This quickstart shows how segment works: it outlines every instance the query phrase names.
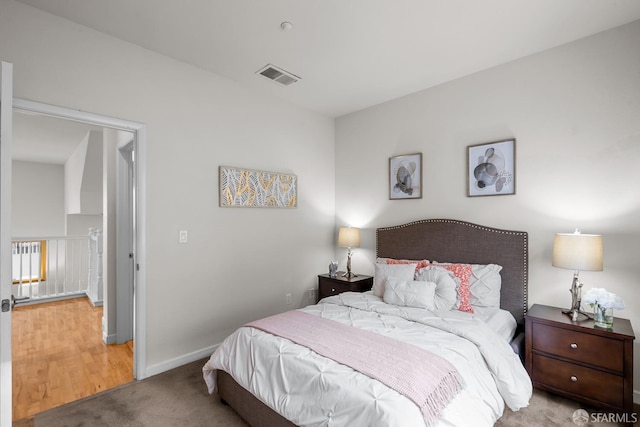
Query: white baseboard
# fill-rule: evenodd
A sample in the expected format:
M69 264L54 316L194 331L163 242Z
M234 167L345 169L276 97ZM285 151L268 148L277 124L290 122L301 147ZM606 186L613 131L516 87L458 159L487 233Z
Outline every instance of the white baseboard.
M115 344L117 341L117 336L116 334L112 334L108 335L103 332L103 340L105 344Z
M204 348L200 350L177 357L158 364L147 367L144 378L159 374L166 371L173 369L191 362L206 358L210 356L220 344L218 344Z

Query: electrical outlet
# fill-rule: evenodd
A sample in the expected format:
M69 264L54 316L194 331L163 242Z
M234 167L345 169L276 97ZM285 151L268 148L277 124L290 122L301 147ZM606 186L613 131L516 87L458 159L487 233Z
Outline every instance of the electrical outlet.
M285 293L285 302L287 305L291 305L292 303L292 295L291 293L287 293L286 295Z
M315 304L315 302L317 298L317 293L315 288L313 288L309 290L309 299L313 301Z
M179 243L187 243L188 239L188 234L187 230L181 230L179 233Z

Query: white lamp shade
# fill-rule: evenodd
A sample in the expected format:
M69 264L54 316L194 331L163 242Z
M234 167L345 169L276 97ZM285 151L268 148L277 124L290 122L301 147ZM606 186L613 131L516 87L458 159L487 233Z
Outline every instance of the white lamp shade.
M556 267L582 271L603 271L603 256L602 235L571 233L556 233L554 239L552 265Z
M344 247L353 248L360 247L360 229L351 227L340 227L338 235L338 247Z

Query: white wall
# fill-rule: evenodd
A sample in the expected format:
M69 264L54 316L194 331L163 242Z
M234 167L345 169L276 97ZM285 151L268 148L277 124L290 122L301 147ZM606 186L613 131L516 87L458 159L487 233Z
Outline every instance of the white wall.
M12 237L33 237L62 236L65 232L64 197L64 166L31 162L12 161Z
M82 214L82 186L90 132L88 132L74 151L69 157L65 163L64 167L65 177L65 198L66 214Z
M66 219L66 236L88 236L89 232L89 228L102 228L102 215L86 214L67 214Z
M374 228L425 218L456 218L490 226L527 231L529 235L529 302L558 306L569 306L572 271L551 267L552 240L555 232L571 232L578 226L583 232L603 234L604 243L604 272L581 272L585 288L604 287L622 297L628 307L615 315L631 319L636 334L640 333L640 263L638 259L640 252L640 91L640 25L640 21L616 29L359 112L339 118L336 124L336 225L349 223L367 228L363 236L363 249L356 251L352 262L355 270L371 274L374 255ZM512 138L517 138L517 195L466 198L466 149L468 145ZM423 199L388 201L388 160L390 156L423 152ZM640 386L640 369L635 369L636 402ZM635 341L635 365L640 367L640 345Z
M308 303L303 293L317 284L317 274L324 272L333 256L334 208L334 120L247 90L229 80L122 42L10 0L0 0L0 58L14 64L14 96L143 123L147 125L146 264L148 299L147 316L147 364L152 371L168 367L173 361L221 342L233 329L250 320L293 307L285 305L285 293L292 292L296 306ZM218 165L225 165L297 174L299 184L297 209L223 209L218 207ZM178 244L179 229L189 231L189 243Z
M103 175L102 170L103 132L91 130L87 133L81 142L65 163L65 203L68 214L91 214L98 215L102 214L102 181Z
M88 142L86 150L86 157L83 170L81 188L81 212L84 214L94 214L99 215L103 213L103 131L99 131L91 130L89 134Z

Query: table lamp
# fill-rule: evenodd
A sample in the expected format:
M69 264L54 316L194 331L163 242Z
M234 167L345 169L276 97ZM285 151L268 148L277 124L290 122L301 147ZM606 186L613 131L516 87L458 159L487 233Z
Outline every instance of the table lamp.
M578 315L581 314L589 318L593 316L581 310L581 293L583 284L579 280L579 271L603 271L603 260L602 235L582 234L577 230L573 233L556 233L554 239L552 265L556 267L575 270L570 291L572 298L571 309L562 311L571 317L573 321L577 321Z
M338 235L338 247L348 247L348 254L346 271L343 275L343 277L351 278L352 277L357 277L357 275L352 273L351 268L351 261L352 253L351 248L360 247L360 229L351 227L340 227Z

